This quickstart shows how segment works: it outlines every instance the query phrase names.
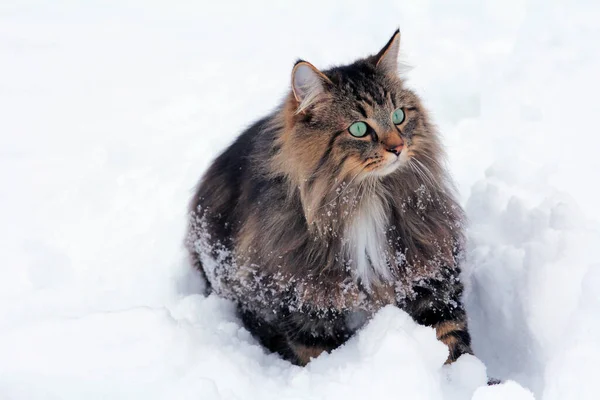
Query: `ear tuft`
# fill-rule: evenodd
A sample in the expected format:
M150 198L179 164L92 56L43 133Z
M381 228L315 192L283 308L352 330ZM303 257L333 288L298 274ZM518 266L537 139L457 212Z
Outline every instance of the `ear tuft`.
M298 108L298 112L302 111L312 104L317 98L317 97L325 91L324 84L326 82L330 82L329 79L310 63L302 60L299 60L295 65L292 72L292 89L295 98L299 104Z
M376 63L376 67L389 74L398 74L398 58L400 42L400 31L401 30L397 29L386 45L385 45L375 57Z

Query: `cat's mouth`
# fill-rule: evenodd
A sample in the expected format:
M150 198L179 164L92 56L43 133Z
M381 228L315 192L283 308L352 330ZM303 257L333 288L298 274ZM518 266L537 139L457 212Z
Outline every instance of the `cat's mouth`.
M369 172L370 175L378 176L380 177L388 175L392 173L407 163L409 158L407 150L405 146L398 155L391 153L389 153L379 159L378 162L373 164Z

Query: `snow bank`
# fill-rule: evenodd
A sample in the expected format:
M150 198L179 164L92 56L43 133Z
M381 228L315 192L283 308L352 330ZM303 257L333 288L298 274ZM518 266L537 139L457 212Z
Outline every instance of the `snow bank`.
M321 399L342 398L357 399L372 396L379 399L395 399L401 396L413 399L467 399L486 382L485 366L473 356L465 356L451 366L442 366L447 357L447 348L436 340L434 329L416 325L406 313L391 307L382 310L367 327L345 345L330 354L325 354L314 360L305 368L294 366L264 351L241 326L230 303L212 296L191 295L181 300L172 311L140 308L120 312L91 314L80 318L39 323L34 327L13 330L0 336L0 353L12 363L2 366L2 393L9 398L128 398L132 396L150 399L179 398L228 399ZM510 392L518 399L528 399L527 392L513 383Z
M361 1L328 2L306 1L297 6L262 1L219 3L179 2L156 4L147 1L38 3L30 0L3 2L0 8L0 301L0 398L19 399L143 398L264 399L408 398L413 399L595 399L600 351L600 265L595 257L600 237L600 195L593 172L600 170L595 118L598 110L600 56L592 50L600 37L600 5L593 2L496 1L384 1L367 6ZM272 109L284 94L293 62L300 56L320 67L346 62L379 49L396 27L401 26L403 57L412 67L409 84L422 95L447 143L449 162L469 218L469 263L465 266L466 298L476 354L443 367L446 351L429 328L417 326L401 310L383 309L364 330L344 346L300 369L264 352L241 326L230 303L214 297L203 298L200 278L189 269L182 244L187 202L202 171L245 125ZM486 373L506 383L485 387Z
M465 269L465 280L471 284L467 287L466 300L474 338L474 351L487 362L492 375L515 379L540 392L545 385L552 387L562 374L545 373L548 363L554 364L558 349L572 340L573 326L592 324L587 315L594 302L582 290L582 284L599 272L593 249L600 241L600 232L585 222L573 200L564 194L554 192L518 160L513 160L509 166L494 166L486 171L487 177L476 184L466 206L471 222L469 233L470 251L469 263ZM599 349L598 338L589 343L591 352ZM595 392L590 383L580 382L590 394ZM574 325L573 317L579 322Z

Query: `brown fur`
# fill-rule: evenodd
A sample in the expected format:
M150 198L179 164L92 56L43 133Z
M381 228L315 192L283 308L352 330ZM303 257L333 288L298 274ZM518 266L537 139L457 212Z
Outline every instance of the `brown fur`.
M470 350L464 310L461 301L462 285L458 279L460 254L463 243L463 213L454 199L453 188L444 169L444 157L437 133L418 97L406 87L394 69L399 37L397 33L378 54L345 66L322 71L303 61L294 66L293 88L279 109L247 130L213 164L205 174L192 201L188 246L195 265L201 269L213 291L236 302L246 326L268 348L301 365L323 351L330 351L345 341L375 312L385 305L393 304L407 311L417 322L436 327L439 339L449 346L452 360ZM370 134L360 139L349 134L349 126L356 121L364 121L371 129ZM398 106L403 108L407 118L399 125L392 124L391 115ZM372 243L374 235L381 236L382 241L359 248L355 243ZM363 233L359 221L369 230ZM306 73L313 79L303 82Z
M299 344L290 344L292 348L298 357L301 365L305 365L313 359L318 357L322 353L327 351L326 349L319 347L312 347Z

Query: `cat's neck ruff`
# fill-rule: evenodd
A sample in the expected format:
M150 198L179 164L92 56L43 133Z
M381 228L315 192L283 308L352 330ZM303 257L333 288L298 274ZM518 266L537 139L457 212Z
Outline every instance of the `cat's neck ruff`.
M389 225L389 207L386 201L378 194L373 194L362 200L353 214L352 218L346 227L344 235L344 249L346 257L353 272L363 285L368 289L377 281L388 281L392 279L389 263L387 237L386 232Z

